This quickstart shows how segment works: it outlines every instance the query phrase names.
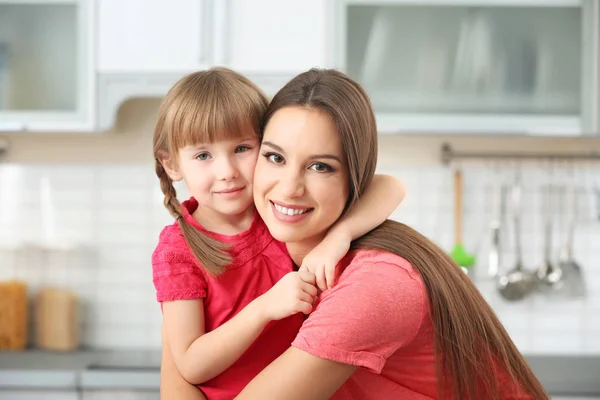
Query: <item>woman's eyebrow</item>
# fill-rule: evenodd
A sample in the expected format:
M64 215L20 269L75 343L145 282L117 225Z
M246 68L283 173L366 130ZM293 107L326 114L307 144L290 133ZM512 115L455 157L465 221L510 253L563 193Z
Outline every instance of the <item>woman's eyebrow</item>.
M285 153L285 151L279 146L271 142L267 141L263 141L262 144L263 145L270 147L275 150L282 153Z
M315 154L310 156L311 161L312 160L321 159L329 159L334 160L342 164L342 162L340 158L339 157L332 154ZM263 141L263 145L270 147L276 151L281 152L279 153L285 154L285 151L279 146L271 142L267 141Z
M319 159L329 159L334 160L342 164L342 162L339 157L336 156L332 154L314 154L316 155L312 155L310 158L314 160Z

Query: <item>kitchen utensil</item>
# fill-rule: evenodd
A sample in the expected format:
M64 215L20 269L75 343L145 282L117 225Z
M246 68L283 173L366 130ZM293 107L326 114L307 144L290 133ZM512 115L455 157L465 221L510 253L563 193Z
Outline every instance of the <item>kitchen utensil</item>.
M585 283L581 266L577 263L573 256L573 243L577 219L577 203L575 185L572 178L568 180L565 197L567 220L567 230L566 239L561 251L559 262L559 266L563 274L563 278L565 282L565 288L571 296L578 297L585 296L586 290Z
M539 288L543 290L550 289L559 289L562 285L562 271L559 267L554 265L551 260L552 240L552 233L553 229L552 222L552 193L553 189L552 185L548 184L542 188L541 194L542 198L542 210L544 229L544 248L543 261L539 268L535 271L535 277Z
M501 222L503 218L504 208L504 203L503 188L500 181L496 180L492 186L492 218L490 224L490 236L491 238L490 249L488 257L488 262L487 277L496 277L499 271L500 265L500 242Z
M454 173L455 193L455 244L450 254L451 257L458 265L462 267L465 272L475 263L475 257L466 252L463 245L462 238L462 173L459 168Z
M533 287L533 277L531 273L524 270L523 266L522 257L521 239L520 234L521 228L520 224L521 204L521 196L520 173L517 173L517 177L511 191L513 220L513 231L515 243L515 249L516 259L514 268L506 274L499 277L498 282L498 289L500 293L506 300L513 301L523 300Z

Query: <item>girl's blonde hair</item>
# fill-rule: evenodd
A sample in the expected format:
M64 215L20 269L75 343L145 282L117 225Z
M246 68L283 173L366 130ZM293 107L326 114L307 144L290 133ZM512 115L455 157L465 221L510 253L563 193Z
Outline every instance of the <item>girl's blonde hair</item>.
M245 77L227 68L218 67L192 73L180 79L169 91L161 103L153 140L153 149L156 173L160 181L161 189L164 194L164 204L172 216L176 218L187 243L199 263L212 275L219 275L231 262L231 258L224 243L220 242L197 229L182 218L182 206L177 198L173 182L163 166L162 162L167 156L176 167L178 159L178 150L184 147L201 143L211 143L222 140L258 138L262 118L268 105L268 98L258 87Z

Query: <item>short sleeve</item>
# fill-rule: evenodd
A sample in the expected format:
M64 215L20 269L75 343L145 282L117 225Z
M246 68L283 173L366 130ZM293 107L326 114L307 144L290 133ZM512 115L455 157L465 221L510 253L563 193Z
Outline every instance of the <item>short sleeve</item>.
M159 243L152 255L153 282L156 290L156 294L158 302L180 300L188 300L205 298L207 294L207 283L203 272L193 257L182 235L177 226L169 226L163 230L160 236Z
M366 368L376 373L380 373L388 357L401 348L413 341L423 322L426 304L426 293L419 277L405 260L412 273L398 264L383 262L373 262L351 263L344 271L335 287L323 293L315 309L304 323L292 345L317 357Z

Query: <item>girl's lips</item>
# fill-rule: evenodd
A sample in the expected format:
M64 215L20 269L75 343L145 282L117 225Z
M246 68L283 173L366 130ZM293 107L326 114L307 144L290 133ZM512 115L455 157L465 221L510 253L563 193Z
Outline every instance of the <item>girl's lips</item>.
M242 194L243 192L244 187L239 187L237 188L227 189L222 191L216 192L215 193L220 196L229 199L234 198Z
M226 189L221 191L215 192L219 194L224 194L236 192L240 191L245 187L235 187L237 188Z
M291 223L296 223L301 221L305 219L314 209L314 208L299 206L284 205L285 203L270 201L273 214L274 214L275 218L282 222Z

